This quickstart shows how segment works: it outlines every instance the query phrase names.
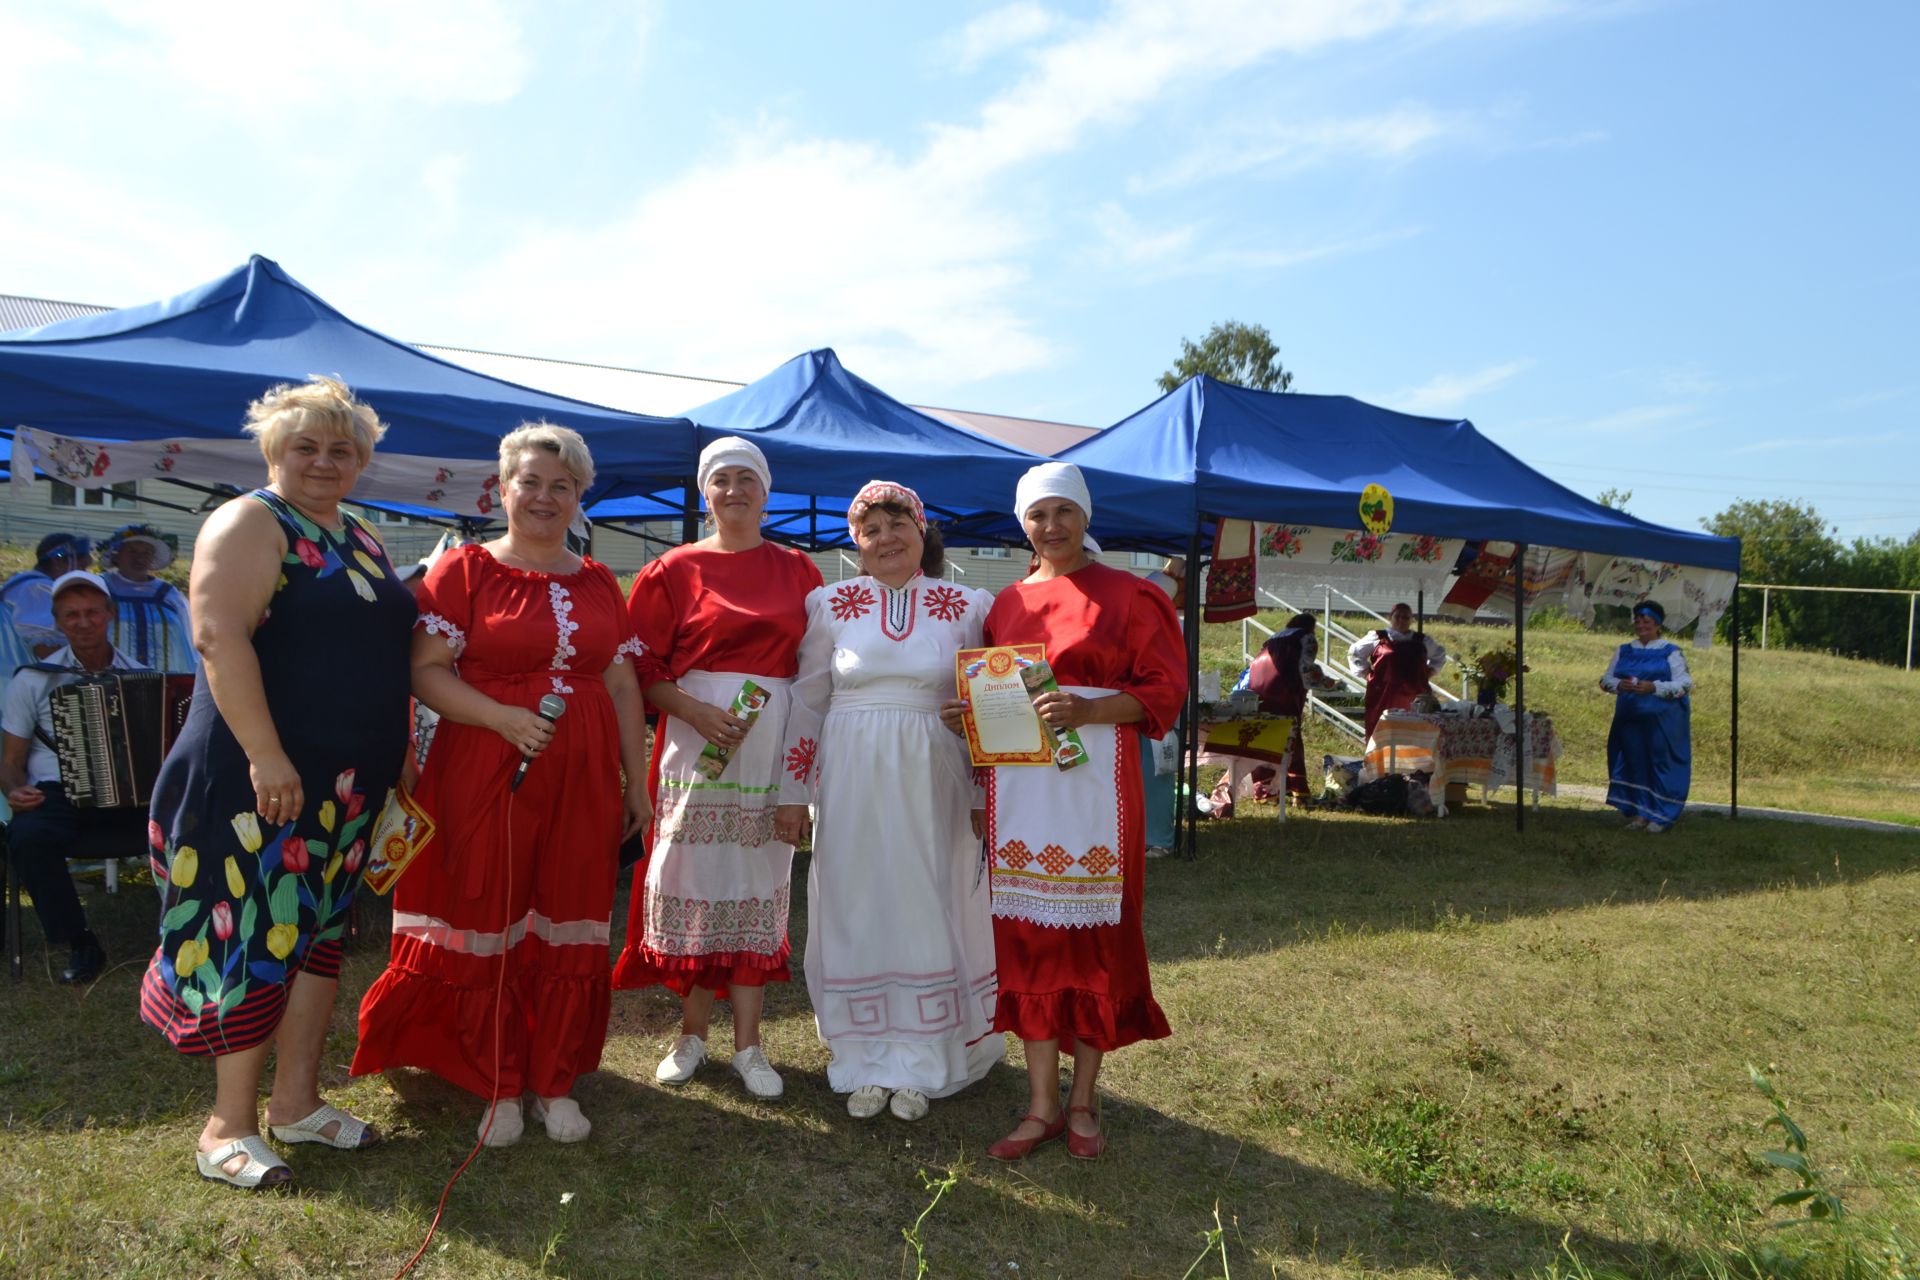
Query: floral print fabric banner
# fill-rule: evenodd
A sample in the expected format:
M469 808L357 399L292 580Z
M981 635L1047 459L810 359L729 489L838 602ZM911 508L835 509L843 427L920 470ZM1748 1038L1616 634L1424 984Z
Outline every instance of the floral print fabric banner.
M1250 605L1255 585L1279 592L1288 587L1326 584L1343 591L1398 589L1410 597L1423 590L1433 602L1442 597L1464 541L1411 533L1372 534L1364 530L1284 523L1261 523L1223 520L1215 546L1221 555L1214 572L1229 587L1238 569ZM1218 610L1210 607L1207 620L1217 620ZM1210 574L1209 606L1215 604ZM1236 549L1242 564L1233 564Z
M213 440L190 438L129 442L106 442L64 436L23 426L15 427L11 458L11 483L32 484L36 468L50 478L84 489L101 489L130 480L174 478L201 485L229 484L244 491L266 483L266 470L257 445L246 437ZM459 516L489 517L498 511L497 463L492 459L450 461L376 451L353 490L353 501L434 508Z

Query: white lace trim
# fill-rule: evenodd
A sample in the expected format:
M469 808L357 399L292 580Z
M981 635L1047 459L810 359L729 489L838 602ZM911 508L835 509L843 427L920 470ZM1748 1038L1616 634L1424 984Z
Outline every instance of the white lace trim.
M632 636L617 647L613 660L614 664L619 664L624 661L626 656L630 654L637 659L648 652L647 645L636 636Z
M570 618L574 606L567 588L558 582L551 582L549 586L550 604L555 617L558 635L556 649L550 665L551 670L564 672L570 670L569 661L577 653L571 638L581 625ZM554 693L570 694L574 691L559 675L551 676Z
M457 624L437 613L428 613L420 616L418 623L427 633L444 635L447 645L454 650L456 656L463 652L467 644L466 634Z

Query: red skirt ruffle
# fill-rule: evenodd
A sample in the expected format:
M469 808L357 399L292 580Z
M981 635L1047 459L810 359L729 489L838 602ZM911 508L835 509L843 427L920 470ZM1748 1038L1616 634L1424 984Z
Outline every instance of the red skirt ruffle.
M1171 1029L1163 1013L1151 995L1117 999L1084 990L1066 990L1040 995L1003 991L998 995L993 1022L994 1032L1011 1032L1024 1041L1059 1040L1062 1052L1071 1053L1078 1042L1105 1053L1141 1041L1170 1037Z
M726 999L731 986L760 987L772 982L791 982L788 963L792 941L784 937L779 951L771 955L736 952L687 957L665 955L637 943L629 943L620 954L613 969L612 984L615 989L640 989L659 984L684 999L696 986L713 991L717 999Z
M481 1098L514 1097L527 1090L548 1098L570 1094L575 1078L598 1069L607 1032L611 997L602 948L588 973L578 971L587 946L551 947L537 938L526 938L507 954L508 971L496 1001L500 958L455 954L414 939L399 940L388 968L368 991L359 1010L359 1043L350 1071L360 1076L404 1065L424 1069Z

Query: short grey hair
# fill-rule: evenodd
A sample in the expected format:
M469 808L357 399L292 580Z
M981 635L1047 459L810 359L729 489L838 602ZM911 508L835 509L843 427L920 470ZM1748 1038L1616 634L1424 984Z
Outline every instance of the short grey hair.
M526 454L537 449L553 454L576 480L583 492L593 484L595 470L590 451L583 437L573 429L541 420L522 424L501 438L498 455L498 474L503 484L514 474Z
M316 375L305 384L278 384L249 405L243 431L255 438L268 465L276 467L291 437L304 429L353 442L362 468L366 465L388 426L338 378Z

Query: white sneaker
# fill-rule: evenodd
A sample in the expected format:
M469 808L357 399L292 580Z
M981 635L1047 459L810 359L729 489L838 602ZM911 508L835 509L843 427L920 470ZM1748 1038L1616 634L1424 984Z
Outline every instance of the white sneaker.
M583 1115L575 1099L569 1095L547 1100L536 1095L531 1098L530 1110L535 1118L543 1120L549 1139L562 1143L582 1142L589 1136L592 1126L590 1120Z
M902 1088L895 1091L892 1095L889 1109L894 1116L902 1121L911 1122L924 1118L929 1111L929 1100L923 1092L910 1088Z
M522 1136L524 1128L521 1100L517 1097L499 1098L482 1117L478 1128L483 1137L484 1144L489 1147L502 1148L514 1145Z
M783 1093L784 1085L781 1077L770 1065L761 1047L756 1045L735 1052L731 1060L732 1068L741 1078L750 1094L763 1099L779 1098Z
M1660 834L1668 830L1668 825L1658 822L1650 821L1646 824L1645 829L1648 834Z
M1158 845L1148 845L1145 850L1144 856L1149 859L1163 858L1171 855L1173 851L1170 847Z
M850 1116L857 1119L870 1119L887 1107L889 1093L885 1087L877 1085L867 1085L857 1088L848 1098L847 1109Z
M700 1064L708 1058L704 1040L699 1036L687 1034L678 1036L669 1052L656 1067L655 1079L662 1084L679 1085L690 1081Z
M1625 823L1625 829L1631 831L1645 830L1649 824L1647 820L1643 817L1636 817Z

